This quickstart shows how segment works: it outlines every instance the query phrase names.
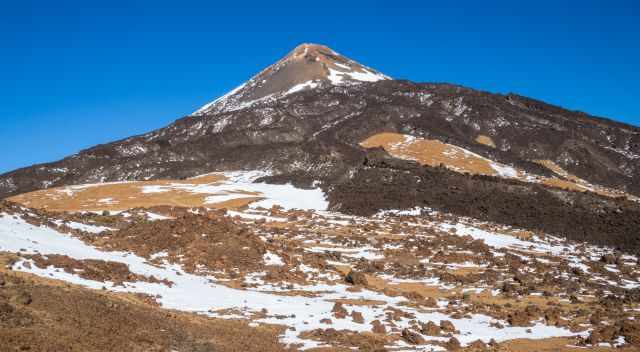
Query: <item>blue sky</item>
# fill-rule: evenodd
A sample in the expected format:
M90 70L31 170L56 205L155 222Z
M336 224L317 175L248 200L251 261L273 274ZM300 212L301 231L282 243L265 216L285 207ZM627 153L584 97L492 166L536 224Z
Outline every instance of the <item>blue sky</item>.
M110 1L98 6L89 1L3 1L0 16L0 168L0 172L60 158L99 143L104 143L164 126L245 81L302 42L320 43L390 76L426 82L449 82L498 93L514 92L573 109L640 126L640 1L532 1L526 3L518 1L299 1L256 2L172 1Z

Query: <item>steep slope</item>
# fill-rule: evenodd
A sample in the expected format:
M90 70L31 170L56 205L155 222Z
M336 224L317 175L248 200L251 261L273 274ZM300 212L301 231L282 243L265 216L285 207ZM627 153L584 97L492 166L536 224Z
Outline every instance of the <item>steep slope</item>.
M392 79L342 56L323 46L304 44L230 93L166 127L146 134L91 148L57 162L20 169L0 176L0 198L54 186L126 180L179 179L224 170L269 170L271 181L307 186L316 181L328 192L331 209L367 214L383 209L426 206L495 221L579 237L604 228L616 246L632 238L638 206L635 202L600 195L593 192L581 193L562 186L579 179L590 185L618 190L622 195L640 196L640 128L571 111L520 96L493 94L447 84L420 84ZM528 174L563 181L548 185L504 178L500 175L473 175L461 173L446 164L444 169L395 158L380 148L365 149L360 143L381 132L392 132L441 143L465 150L502 167L513 168ZM546 209L549 205L564 208L563 216L589 216L591 220L569 228L549 219ZM421 187L414 187L416 180L457 196L421 192ZM529 208L525 215L505 210L518 209L524 200ZM477 195L491 189L491 203ZM400 182L389 188L388 179Z
M256 103L267 100L275 100L285 95L305 90L313 89L322 85L347 85L362 82L374 82L391 78L362 65L337 53L325 46L314 44L301 44L283 58L238 87L221 97L205 105L195 112L194 115L205 115L232 111L247 108Z

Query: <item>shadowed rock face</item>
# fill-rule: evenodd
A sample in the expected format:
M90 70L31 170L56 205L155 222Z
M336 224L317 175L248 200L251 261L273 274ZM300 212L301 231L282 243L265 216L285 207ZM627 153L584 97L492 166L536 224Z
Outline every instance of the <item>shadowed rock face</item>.
M123 140L90 148L60 161L21 169L0 176L0 198L52 186L122 180L188 177L212 171L271 168L277 176L271 180L307 185L316 180L321 181L335 209L359 213L358 199L346 199L335 192L345 192L344 184L355 190L365 184L386 187L383 183L370 181L371 176L381 178L389 172L409 174L433 172L434 168L418 166L412 162L389 158L382 150L365 150L358 144L371 135L381 132L395 132L441 141L461 147L487 158L540 175L552 175L551 171L532 160L551 160L568 172L592 183L640 195L640 128L571 111L520 96L493 94L447 84L423 84L394 80L345 58L323 46L301 45L280 61L260 73L237 90L164 128ZM478 215L472 210L483 202L469 185L474 177L457 174L432 183L434 187L453 187L466 206L450 207L434 195L395 201L406 190L401 183L385 198L370 199L366 212L394 207L430 206L449 209L461 215ZM533 204L542 191L568 208L566 216L571 216L576 201L572 192L495 178L488 178L489 182L498 184L504 199L516 193L518 201L529 198ZM638 206L634 203L589 194L580 196L581 215L600 214L603 206L623 213ZM523 226L531 227L534 222L547 224L543 202L529 212ZM505 218L488 211L484 218L497 220ZM561 233L567 229L555 226L550 232ZM441 175L450 175L452 171L440 170ZM376 169L384 169L382 173L371 172ZM303 87L291 89L306 82Z

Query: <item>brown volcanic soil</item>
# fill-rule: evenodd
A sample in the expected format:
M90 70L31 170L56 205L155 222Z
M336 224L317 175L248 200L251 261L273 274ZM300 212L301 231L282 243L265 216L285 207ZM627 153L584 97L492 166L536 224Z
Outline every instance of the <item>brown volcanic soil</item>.
M205 198L212 194L195 193L179 189L171 188L171 185L184 185L189 186L213 184L224 181L225 177L218 174L210 174L186 180L162 180L96 184L76 189L70 189L66 187L56 187L27 193L8 198L8 200L22 204L29 207L54 211L107 211L122 210L141 207L146 208L156 206L198 207L205 204ZM211 208L225 208L232 209L241 208L254 201L261 199L257 193L239 191L235 193L246 193L246 198L239 198L213 204L206 204ZM166 186L162 192L153 192L147 193L143 192L144 188L151 186Z
M382 147L391 155L403 159L414 160L423 165L427 165L435 167L442 165L460 172L475 174L496 176L497 172L492 168L489 160L476 155L465 153L464 149L453 145L447 144L437 140L431 140L418 138L407 142L404 135L395 133L381 133L371 136L359 144L366 148Z
M137 282L141 281L153 283L162 283L168 286L172 286L172 282L164 280L159 280L152 276L148 277L141 275L131 273L126 264L117 262L89 259L83 260L79 260L63 255L56 255L50 254L46 256L38 255L25 255L24 257L33 260L35 265L40 268L46 268L49 266L53 266L57 268L61 268L66 272L72 274L76 274L85 279L104 282L110 281L117 285L121 285L125 282Z
M541 352L569 352L592 351L602 352L609 351L626 351L630 352L639 350L636 347L628 346L622 348L600 347L596 347L592 346L588 348L581 346L576 346L576 340L569 338L551 338L547 339L539 339L535 340L529 339L515 339L501 343L493 349L488 350L511 352L528 352L532 351ZM482 352L482 349L475 349L471 347L460 350L466 352Z
M133 223L129 226L102 237L86 236L83 239L108 250L130 251L142 257L149 258L154 254L161 252L166 252L168 261L175 263L181 263L186 271L194 272L199 268L206 268L210 270L222 270L236 268L243 271L253 271L261 269L263 265L262 255L267 251L264 242L257 236L247 229L236 224L229 218L224 216L224 211L210 211L204 216L185 212L175 219L152 221L142 221Z
M562 326L578 332L594 327L596 333L586 341L588 347L598 341L614 341L621 335L633 346L640 346L637 308L640 297L638 289L624 289L618 286L625 280L638 280L637 262L612 251L600 258L583 246L561 256L515 249L493 249L480 240L454 235L426 225L432 221L467 222L444 214L426 214L422 216L390 216L380 219L355 219L338 226L328 219L344 219L348 217L323 218L318 214L299 211L288 212L274 208L269 213L289 220L282 226L272 226L268 222L237 218L230 224L220 211L205 212L201 209L167 209L164 214L175 216L175 220L148 222L140 218L126 218L140 223L129 227L120 227L123 234L112 237L115 244L139 253L153 253L161 249L169 252L169 260L183 263L199 271L198 263L215 270L238 269L241 278L242 271L266 270L265 282L273 282L283 289L301 280L289 270L301 262L316 269L318 274L337 273L339 278L320 279L315 273L309 273L308 284L338 282L350 284L349 292L358 292L365 288L390 296L406 296L406 306L422 309L436 309L439 298L450 302L439 310L455 319L474 314L484 314L500 320L500 324L531 327L537 320L551 326ZM395 329L392 323L401 317L415 319L411 312L390 306L380 326L370 321L372 334L333 329L336 319L362 321L360 313L372 305L384 305L382 301L355 299L337 299L330 319L324 321L324 328L304 333L306 337L340 346L320 349L324 351L342 350L341 347L355 347L361 350L381 350L386 342L401 338L409 343L421 341L416 331L430 331L424 339L436 332L441 335L458 327L442 322L418 321L408 330ZM269 267L251 266L250 261L261 262L260 252L233 262L219 262L221 251L203 252L198 249L222 243L229 257L240 257L250 241L242 241L244 225L264 237L266 247L282 256L287 263L276 273ZM575 339L548 339L541 341L522 340L508 341L492 348L498 351L529 351L539 343L546 350L572 351L566 345L584 345L585 341ZM374 254L384 254L374 260L345 256L331 250L347 250L366 247L376 250ZM583 257L592 274L584 275L568 266L569 256ZM35 296L15 291L8 299L11 304L29 305ZM106 232L98 236L79 233L75 235L104 247L112 235ZM423 282L399 282L395 279L422 279L436 277L440 282L455 285L448 288L430 285ZM49 256L49 261L65 268L74 268L82 263L68 263L66 259ZM25 210L0 203L0 212L32 213ZM276 294L304 296L305 292L292 287ZM212 234L214 241L200 242L195 234ZM327 251L308 253L301 251L309 246L326 248ZM476 222L474 227L490 230L501 226ZM445 265L463 264L465 270L448 270ZM43 224L56 215L40 212ZM463 292L463 288L483 288L481 292ZM183 252L175 253L173 245L187 248ZM152 233L157 233L159 242L152 240ZM612 281L604 284L597 275ZM112 275L127 276L127 272L117 272ZM95 221L99 218L92 214L86 217ZM67 284L56 282L59 287L68 288ZM605 270L605 263L616 272ZM283 255L293 249L292 256ZM231 237L226 243L221 237ZM118 296L132 299L130 295Z
M266 326L254 328L248 326L246 322L213 319L186 313L165 310L145 303L138 297L126 294L117 294L85 289L76 286L21 273L7 271L4 266L8 257L2 254L3 267L0 272L0 278L4 283L0 285L0 351L153 351L178 351L182 352L211 351L287 351L278 341L279 328Z

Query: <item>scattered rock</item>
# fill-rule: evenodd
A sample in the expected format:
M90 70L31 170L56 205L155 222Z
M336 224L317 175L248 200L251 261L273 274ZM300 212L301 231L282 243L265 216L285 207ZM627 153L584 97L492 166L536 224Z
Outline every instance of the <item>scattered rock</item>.
M371 322L372 328L372 332L378 334L386 334L387 332L386 328L379 320L375 320Z
M360 351L364 351L381 352L385 351L386 336L368 333L362 333L346 330L337 330L333 328L328 328L326 329L318 329L302 332L299 337L306 339L311 339L324 342L333 345L345 346Z
M598 326L593 329L590 334L585 341L587 344L595 346L603 342L612 343L618 335L618 328L614 326L607 325L603 326Z
M547 324L548 325L556 325L561 318L562 311L561 309L556 307L551 307L553 308L548 308L544 313L544 317Z
M415 345L425 344L426 342L424 338L417 333L414 332L408 329L403 329L402 332L401 336L407 343Z
M445 332L448 333L455 333L456 331L456 329L452 322L448 320L441 320L440 323L440 329Z
M346 275L345 280L346 282L355 285L367 286L368 285L368 281L365 274L357 271L352 270Z
M364 320L362 313L358 312L354 310L353 312L352 310L351 316L353 321L360 324L364 324L365 321Z
M141 281L155 283L162 283L170 287L174 284L167 280L159 280L153 276L146 276L132 273L126 264L118 262L90 259L78 260L65 255L59 255L51 254L44 256L38 254L26 256L33 261L36 267L45 268L52 266L63 269L66 273L76 274L85 279L104 282L110 281L117 285L123 285L124 282L132 282Z
M486 344L481 340L480 341L479 339L474 341L467 346L467 350L472 351L478 351L478 352L482 351L486 351L488 348Z
M344 307L341 302L336 302L332 308L333 316L339 319L345 319L348 314L347 310Z
M507 322L512 326L530 326L532 320L538 319L542 314L540 308L534 305L528 305L525 309L521 310L516 310L512 312L508 315Z
M422 303L427 307L435 308L438 307L438 301L433 297L429 297Z
M413 291L409 292L405 292L404 291L403 296L410 300L417 301L423 301L424 299L424 298L420 293Z
M612 265L616 264L616 258L613 254L609 253L610 254L605 254L601 256L600 261L601 262L605 264Z
M452 337L445 343L444 347L448 350L451 351L455 351L460 350L461 346L460 342L454 337Z
M620 333L625 339L627 343L640 348L640 322L638 321L624 320L620 325Z
M431 321L430 321L425 324L423 322L421 325L421 333L428 336L440 336L441 331L441 327Z

